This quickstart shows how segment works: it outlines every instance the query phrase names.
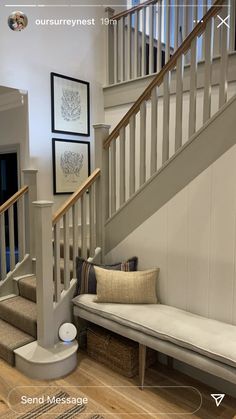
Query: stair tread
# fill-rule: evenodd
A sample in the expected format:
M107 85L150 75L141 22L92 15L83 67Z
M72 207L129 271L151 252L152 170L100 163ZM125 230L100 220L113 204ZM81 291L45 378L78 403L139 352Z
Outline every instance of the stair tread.
M0 319L1 319L20 329L29 334L35 338L37 337L37 310L35 302L29 300L20 296L16 296L0 302Z
M32 336L22 331L4 320L0 319L0 357L12 365L14 365L14 350L23 346L35 340Z

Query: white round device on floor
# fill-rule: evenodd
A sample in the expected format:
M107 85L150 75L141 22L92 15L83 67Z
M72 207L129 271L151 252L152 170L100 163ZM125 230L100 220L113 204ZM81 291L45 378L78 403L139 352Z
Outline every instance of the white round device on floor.
M66 342L70 342L74 340L77 334L77 330L73 323L65 323L61 325L59 329L59 336L62 341Z

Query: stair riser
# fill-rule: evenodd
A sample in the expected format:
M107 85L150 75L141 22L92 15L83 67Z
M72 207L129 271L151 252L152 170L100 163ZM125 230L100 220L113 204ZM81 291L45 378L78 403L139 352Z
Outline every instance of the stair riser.
M35 310L32 315L28 312L28 306L24 307L24 305L16 310L14 308L14 304L18 297L7 300L0 304L0 318L5 321L9 323L18 329L37 339L37 323L35 317Z

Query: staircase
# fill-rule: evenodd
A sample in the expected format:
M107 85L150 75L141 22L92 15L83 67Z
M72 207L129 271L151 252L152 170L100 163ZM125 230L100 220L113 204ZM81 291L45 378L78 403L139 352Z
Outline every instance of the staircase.
M228 32L225 25L217 32L217 16L225 19L230 2L217 0L211 8L204 10L205 14L201 21L186 31L183 42L179 42L178 30L175 30L175 48L171 49L169 41L164 45L165 57L163 62L161 53L162 49L160 32L157 67L158 72L138 99L110 134L108 125L100 124L95 126L95 170L84 183L53 216L51 201L37 201L36 188L36 174L29 170L24 179L25 186L11 200L0 207L1 263L0 338L0 356L34 378L56 378L68 373L74 368L77 362L77 341L66 345L58 339L58 329L62 323L72 321L71 301L76 287L76 270L75 259L79 252L85 258L93 256L102 258L141 223L235 143L235 135L224 136L222 129L227 126L230 133L234 131L234 116L236 112L236 96L229 97L227 90L227 63L234 44L235 31ZM110 54L115 41L112 59L109 55L110 83L120 83L132 77L146 76L145 46L147 41L145 30L140 37L139 24L141 14L144 29L146 24L145 16L148 7L151 29L154 24L154 5L163 3L149 0L142 5L114 18L119 24L108 30L108 41ZM204 52L204 72L205 80L201 105L203 112L201 121L197 123L197 109L199 102L197 87L197 68L202 55L198 54L199 44ZM217 86L218 108L212 111L212 63L214 50L220 49L221 54ZM121 45L128 41L127 52L134 41L134 63L122 59L123 48L117 46L122 27L127 35ZM5 217L7 211L10 222L10 272L6 269ZM189 64L189 83L188 110L185 114L184 105L183 76L186 59ZM15 244L13 214L13 205L18 207L19 249L19 263L15 259ZM153 74L155 67L151 51L156 52L154 30L149 35L149 68ZM164 18L166 19L167 41L170 33L170 8ZM173 82L175 86L175 101L170 97ZM169 131L170 124L175 124L174 135ZM136 27L132 28L132 16L135 16ZM121 60L121 67L117 67L118 55ZM175 20L177 29L179 17L176 13ZM196 8L192 11L196 19ZM159 21L158 32L162 28Z

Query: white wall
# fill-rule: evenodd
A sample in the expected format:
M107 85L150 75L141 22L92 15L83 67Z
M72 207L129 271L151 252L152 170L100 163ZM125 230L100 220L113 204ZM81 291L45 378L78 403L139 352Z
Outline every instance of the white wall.
M57 207L67 196L53 197L52 192L52 137L85 140L88 138L65 135L51 134L50 73L55 72L84 80L89 81L91 90L91 124L104 121L102 86L105 80L105 27L100 24L100 18L105 16L105 8L100 6L75 8L50 8L26 7L21 11L27 14L29 21L28 27L23 32L12 32L7 25L7 17L13 10L1 4L0 9L1 18L0 35L1 65L0 70L0 85L22 89L28 91L29 109L30 167L39 169L39 199L54 199ZM35 25L35 19L51 18L68 19L83 18L81 17L96 18L96 26L70 27L57 26L53 27L42 27ZM61 4L65 3L57 0L51 0L49 4ZM93 133L91 128L91 136L89 140L93 144ZM84 1L77 1L76 4L84 4ZM122 4L122 1L118 0L116 4ZM7 0L4 4L12 4Z
M29 156L28 143L28 115L27 94L20 99L24 101L21 105L8 109L0 111L0 152L18 152L18 158L19 168L24 168L28 163ZM0 104L1 102L1 94L0 96Z
M141 225L107 255L107 262L113 262L123 260L134 255L139 256L139 270L158 266L160 267L159 296L161 302L194 312L198 314L236 324L236 275L235 268L236 240L236 146L234 146L158 211Z

